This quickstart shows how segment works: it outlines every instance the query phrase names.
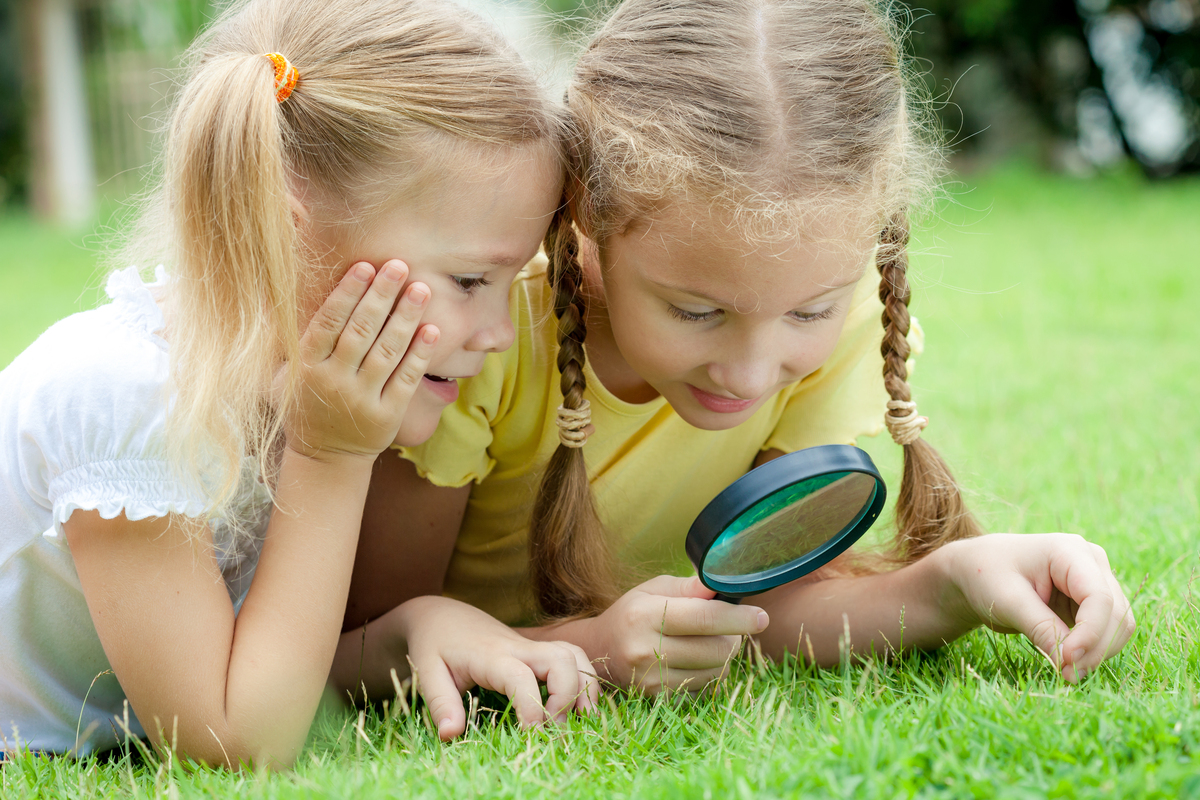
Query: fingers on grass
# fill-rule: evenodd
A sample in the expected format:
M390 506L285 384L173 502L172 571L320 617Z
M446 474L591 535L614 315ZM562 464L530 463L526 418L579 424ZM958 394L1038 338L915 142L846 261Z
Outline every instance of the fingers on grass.
M394 311L387 320L362 362L362 371L373 378L379 390L393 373L409 349L421 318L426 308L430 294L429 288L423 283L414 283L405 290Z
M1076 632L1080 630L1078 624L1063 645L1065 663L1063 673L1065 678L1073 682L1078 681L1097 668L1103 661L1119 652L1129 640L1136 629L1136 623L1130 606L1114 577L1110 577L1109 581L1113 602L1107 620L1100 619L1094 622L1095 627L1106 623L1103 630L1098 637L1091 637L1086 628L1077 639Z
M630 687L632 691L648 695L656 694L666 689L694 693L702 691L709 687L715 682L722 680L728 672L725 665L708 669L697 670L671 669L660 664L647 670L643 670L634 674Z
M589 713L595 709L600 697L601 689L599 679L594 665L584 650L576 645L563 645L569 647L575 655L576 665L583 685L582 690L577 697L575 703L576 710L585 713Z
M347 323L356 308L371 286L376 273L372 265L364 262L353 265L323 303L309 323L300 343L302 356L311 363L322 361L332 354Z
M1070 628L1042 599L1029 583L1021 582L1005 599L1003 603L996 603L997 616L1003 608L1001 623L1020 631L1060 669L1063 663L1062 646L1070 632Z
M384 326L408 275L408 269L403 262L394 260L385 263L376 275L369 288L355 308L338 339L333 355L341 361L356 368L360 366L375 343Z
M542 705L538 681L530 667L522 660L510 657L491 661L486 667L485 681L477 681L482 687L502 692L508 697L521 727L527 729L545 721L545 711Z
M1077 681L1087 671L1093 669L1104 659L1108 644L1109 630L1114 631L1114 611L1118 610L1110 569L1096 558L1092 546L1080 539L1072 540L1066 550L1052 562L1052 577L1056 586L1078 604L1073 628L1064 640L1062 648L1065 667L1063 676Z
M588 681L580 671L579 655L567 646L551 643L530 653L527 661L537 678L546 683L548 695L545 707L546 717L559 722L565 722L569 710L577 705L580 699L587 696L589 690Z
M465 732L466 714L462 698L462 693L445 664L439 658L431 662L419 666L420 690L442 741L449 741Z

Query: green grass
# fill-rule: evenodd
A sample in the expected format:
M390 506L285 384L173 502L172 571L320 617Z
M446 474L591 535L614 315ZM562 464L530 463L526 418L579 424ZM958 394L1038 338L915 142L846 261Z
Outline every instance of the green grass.
M897 661L824 670L742 661L730 681L706 697L613 698L599 714L558 729L523 734L499 711L482 712L463 741L439 745L422 717L375 710L363 716L331 709L315 725L312 744L294 773L276 776L234 775L133 756L77 762L26 757L0 770L0 796L18 798L60 796L219 797L648 797L852 796L867 798L924 797L1200 798L1200 583L1194 583L1200 555L1200 428L1196 414L1200 389L1200 277L1193 241L1200 216L1200 181L1148 184L1128 174L1080 183L1011 167L957 188L954 201L915 247L913 307L929 339L914 380L922 411L933 419L926 434L955 466L984 522L993 530L1081 532L1105 546L1138 614L1139 630L1124 652L1079 687L1067 686L1022 639L979 631L934 654L911 654ZM23 326L0 328L0 354L15 352L55 315L78 308L79 278L90 274L82 256L22 222L0 225L0 252L67 253L61 277L39 276L26 297L9 294L10 274L0 274L0 316L7 326L10 308L31 314ZM896 452L886 441L865 443L895 485ZM40 271L58 270L47 255Z
M102 271L99 267L99 241L95 235L69 234L49 226L40 224L24 215L0 216L0 368L6 365L58 319L75 312L93 307L102 300Z

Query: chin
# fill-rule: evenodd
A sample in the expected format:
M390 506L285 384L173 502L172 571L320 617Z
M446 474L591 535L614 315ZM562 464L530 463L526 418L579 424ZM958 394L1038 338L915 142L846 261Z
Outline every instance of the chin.
M419 446L431 438L437 427L440 417L440 408L436 415L428 413L409 413L406 417L393 441L394 445L409 447Z

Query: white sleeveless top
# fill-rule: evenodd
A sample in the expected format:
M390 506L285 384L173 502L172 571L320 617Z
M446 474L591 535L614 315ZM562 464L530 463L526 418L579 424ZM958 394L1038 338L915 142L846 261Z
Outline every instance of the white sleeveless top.
M106 288L112 303L59 321L0 373L0 751L24 747L42 751L83 754L110 749L126 739L116 718L124 718L125 695L111 671L91 619L62 528L75 510L95 510L108 520L123 513L132 521L174 513L198 517L207 506L203 493L179 480L164 455L163 438L167 407L168 350L162 337L163 316L150 290L162 288L167 278L160 266L154 284L144 284L133 267L112 275ZM239 605L249 587L270 508L266 491L247 473L236 512L257 535L236 545L226 526L214 523L214 541L231 598ZM129 727L136 736L144 732L130 708Z

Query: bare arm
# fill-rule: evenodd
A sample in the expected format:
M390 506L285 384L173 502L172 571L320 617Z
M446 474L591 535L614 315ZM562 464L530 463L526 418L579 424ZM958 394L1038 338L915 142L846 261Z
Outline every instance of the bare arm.
M565 717L569 709L587 710L597 701L599 689L594 670L582 648L560 642L532 642L480 610L441 595L444 580L472 488L439 488L419 476L413 464L387 451L374 463L343 627L329 681L347 697L387 698L394 694L394 680L404 680L415 665L418 685L444 741L464 732L466 720L461 694L474 685L505 693L510 699L523 727ZM538 681L546 683L548 696L543 708Z
M1055 663L1068 681L1076 681L1123 647L1136 627L1130 605L1114 576L1103 549L1077 536L1065 534L994 534L949 544L917 562L891 572L847 578L801 580L767 592L756 598L771 616L771 626L759 638L765 652L777 658L787 650L825 665L837 664L847 645L857 654L886 652L903 648L936 649L983 624L1003 633L1023 633ZM783 454L775 450L760 455L759 464Z
M600 616L522 630L530 639L561 638L582 646L606 675L623 687L652 692L665 688L699 687L722 674L742 635L756 635L767 654L779 659L787 650L824 666L838 663L846 645L857 655L907 648L936 649L982 624L1004 633L1023 633L1054 661L1066 679L1075 682L1125 645L1135 628L1131 609L1100 547L1068 534L994 534L947 545L920 561L891 572L848 578L809 577L746 600L736 607L720 601L695 578L658 577L626 593ZM761 454L756 465L783 454L777 450Z
M169 745L182 757L218 764L289 766L303 745L335 652L372 463L378 454L394 440L410 400L427 368L439 332L430 325L417 332L429 288L415 282L398 302L407 272L402 262L389 262L378 272L362 263L350 270L313 318L302 340L296 409L289 418L271 518L251 589L236 618L217 567L210 531L202 522L176 517L141 520L104 520L95 512L77 512L63 526L98 636L136 715L156 745Z
M210 537L186 518L159 518L130 522L123 517L104 521L97 512L76 512L64 526L89 609L111 665L152 742L204 763L236 765L241 762L289 765L304 742L334 654L343 598L348 588L358 518L369 478L370 459L336 466L288 452L281 469L278 501L292 513L274 513L249 595L236 618L216 562Z
M344 631L357 629L410 599L424 595L440 595L471 490L470 485L458 488L437 487L419 476L414 465L393 451L385 451L375 462L365 508L343 626Z

